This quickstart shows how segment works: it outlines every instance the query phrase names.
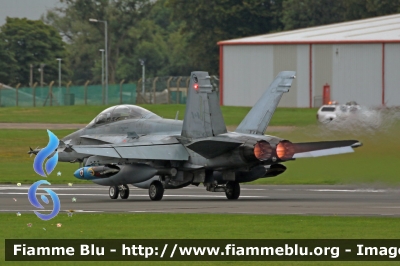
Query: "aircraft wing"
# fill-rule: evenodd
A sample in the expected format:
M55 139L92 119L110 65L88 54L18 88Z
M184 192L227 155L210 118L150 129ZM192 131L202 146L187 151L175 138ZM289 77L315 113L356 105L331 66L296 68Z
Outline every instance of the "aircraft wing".
M179 143L175 144L162 144L142 143L138 144L132 143L133 144L111 145L107 144L103 145L82 145L72 146L72 149L79 153L83 154L110 157L115 158L132 159L155 160L170 160L185 161L189 159L189 155L186 149L183 145Z
M84 135L79 137L86 140L85 142L87 142L87 140L92 140L94 144L96 141L97 143L98 144L114 143L123 142L121 141L127 137L127 135L125 134L113 135L109 134L111 135L98 134L100 135Z
M332 155L348 153L354 152L353 148L356 148L362 145L359 141L355 140L345 140L343 141L327 141L317 142L297 143L293 143L294 147L295 154L294 154L293 158L299 158L316 157Z

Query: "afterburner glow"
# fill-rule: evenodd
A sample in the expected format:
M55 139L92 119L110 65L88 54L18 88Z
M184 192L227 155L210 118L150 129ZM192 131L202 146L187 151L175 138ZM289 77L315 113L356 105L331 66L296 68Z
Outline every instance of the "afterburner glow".
M292 143L288 141L280 141L276 148L276 152L279 159L283 160L287 160L292 158L294 154L294 147Z
M264 141L258 141L254 147L254 154L257 159L261 161L264 161L270 159L272 155L272 148L268 142Z

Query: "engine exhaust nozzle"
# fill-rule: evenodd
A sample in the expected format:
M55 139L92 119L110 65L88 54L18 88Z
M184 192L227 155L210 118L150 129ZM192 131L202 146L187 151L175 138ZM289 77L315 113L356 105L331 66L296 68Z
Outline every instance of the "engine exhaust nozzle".
M255 144L254 149L254 155L257 159L261 161L265 161L271 158L272 156L273 150L271 146L268 142L264 141L259 141Z
M291 141L284 140L280 142L279 142L276 148L276 153L279 159L284 160L288 160L292 158L295 152L295 149L293 143L289 142Z

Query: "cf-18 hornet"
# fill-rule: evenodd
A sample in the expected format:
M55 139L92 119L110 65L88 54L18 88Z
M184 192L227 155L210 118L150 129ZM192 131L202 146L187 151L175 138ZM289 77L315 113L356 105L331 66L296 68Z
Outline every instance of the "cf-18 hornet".
M228 132L221 111L217 92L211 84L208 72L191 72L184 121L165 119L143 108L133 105L118 105L105 109L85 127L59 140L58 153L58 160L62 162L80 162L80 167L74 174L75 178L89 180L99 185L108 186L110 199L127 199L129 195L128 183L139 188L148 189L150 200L161 200L165 189L177 189L192 185L196 186L203 184L206 190L212 192L224 192L229 200L237 200L240 195L240 183L281 175L287 169L282 163L300 158L330 155L353 152L353 148L361 146L358 140L349 140L297 143L274 136L263 135L283 94L288 92L295 77L295 72L291 71L280 72L270 86L247 115L234 132ZM36 155L39 148L28 152Z

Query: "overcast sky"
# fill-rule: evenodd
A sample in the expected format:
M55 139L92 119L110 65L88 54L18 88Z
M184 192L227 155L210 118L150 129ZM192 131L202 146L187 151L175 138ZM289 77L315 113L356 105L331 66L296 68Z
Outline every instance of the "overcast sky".
M7 16L12 17L17 17L21 18L25 17L29 19L35 20L40 19L41 15L45 13L49 9L50 9L59 5L59 0L0 0L0 25L5 24L6 18Z

